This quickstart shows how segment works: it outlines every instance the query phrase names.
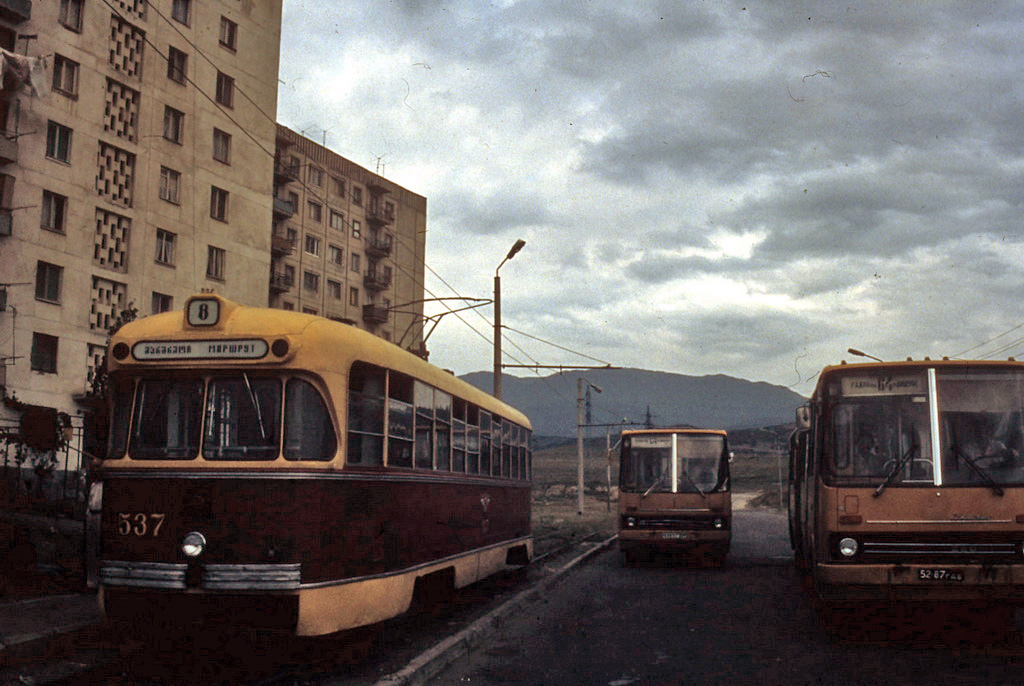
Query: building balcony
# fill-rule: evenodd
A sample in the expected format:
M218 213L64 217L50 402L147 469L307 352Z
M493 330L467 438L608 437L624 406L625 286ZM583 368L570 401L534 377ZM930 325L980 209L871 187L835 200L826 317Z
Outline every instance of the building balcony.
M379 291L389 288L391 284L391 277L390 273L379 274L379 273L371 271L364 276L364 285L367 289Z
M280 293L290 290L293 285L293 279L289 274L278 272L279 273L271 272L269 285L271 292Z
M18 23L30 20L32 5L31 0L0 0L0 18L13 23Z
M374 232L367 237L365 247L366 251L371 257L382 258L390 256L393 249L393 236L389 233L378 234Z
M6 209L0 209L0 237L8 236L12 236L13 219L11 211Z
M276 183L286 183L292 181L299 181L301 164L294 164L279 158L275 158L274 169L274 179Z
M284 256L292 254L294 252L296 245L295 239L276 234L272 234L271 251L272 255L277 256Z
M383 226L394 222L394 213L380 207L380 203L372 202L366 206L365 211L366 221L372 225Z
M0 166L13 163L17 163L18 159L19 146L17 137L5 135L6 134L0 131Z
M368 304L363 306L363 319L365 322L380 323L386 323L389 318L389 313L387 309L378 305Z
M295 211L294 204L290 201L282 198L274 197L273 202L273 213L276 218L289 218L293 216Z

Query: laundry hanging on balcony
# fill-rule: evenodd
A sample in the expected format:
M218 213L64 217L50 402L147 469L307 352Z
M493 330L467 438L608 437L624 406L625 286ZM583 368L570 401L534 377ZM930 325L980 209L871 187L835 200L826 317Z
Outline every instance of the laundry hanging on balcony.
M48 77L49 56L31 57L10 52L0 47L0 95L10 95L26 87L30 90L31 94L37 97L45 97L50 91L50 81Z

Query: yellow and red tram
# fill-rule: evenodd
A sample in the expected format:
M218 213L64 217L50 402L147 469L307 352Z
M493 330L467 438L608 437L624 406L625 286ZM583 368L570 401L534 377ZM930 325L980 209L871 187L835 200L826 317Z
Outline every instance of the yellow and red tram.
M730 455L726 431L683 428L624 430L621 436L619 519L619 544L627 563L633 563L641 555L659 551L687 551L706 553L711 560L720 564L725 560L730 547L732 510L729 467Z
M1024 600L1024 364L1014 361L924 360L889 363L843 364L824 368L808 405L798 412L798 428L790 443L790 532L796 560L823 609L863 600L943 603L984 602L1006 607Z
M243 307L214 294L192 296L183 311L156 315L125 325L111 340L109 367L113 399L110 450L95 472L89 503L89 555L107 617L171 629L210 619L310 637L375 623L407 611L418 592L440 595L531 559L531 425L525 415L437 367L363 330L319 317L273 309Z

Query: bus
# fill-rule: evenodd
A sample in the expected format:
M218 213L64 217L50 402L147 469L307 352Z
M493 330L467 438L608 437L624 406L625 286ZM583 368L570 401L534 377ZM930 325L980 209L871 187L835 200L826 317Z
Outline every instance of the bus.
M531 559L531 424L525 415L447 372L366 331L318 316L274 309L246 307L206 292L189 298L183 311L158 314L125 325L111 339L109 363L112 404L108 453L92 474L87 520L89 569L108 620L169 630L225 621L258 630L312 637L373 624L406 612L412 604L447 598L457 589Z
M693 552L716 564L723 564L730 548L732 511L729 464L731 458L726 431L685 428L660 428L622 431L621 438L619 516L619 545L627 564L635 564L640 557L656 552Z
M1024 599L1024 365L1015 361L927 360L841 364L824 368L808 404L797 411L797 428L790 441L789 526L795 560L822 612L870 600L911 607L937 603L963 604L990 603L1006 608Z

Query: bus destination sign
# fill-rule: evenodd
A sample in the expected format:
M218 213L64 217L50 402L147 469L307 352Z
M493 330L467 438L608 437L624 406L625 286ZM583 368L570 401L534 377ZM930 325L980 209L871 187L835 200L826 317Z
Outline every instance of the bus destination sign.
M927 393L927 383L923 375L911 375L899 376L883 374L871 376L851 376L842 378L842 392L844 396L881 396L904 395L915 395Z
M268 343L261 339L238 339L236 340L200 340L178 341L140 341L133 346L132 353L135 359L141 361L235 359L262 359L269 351Z

